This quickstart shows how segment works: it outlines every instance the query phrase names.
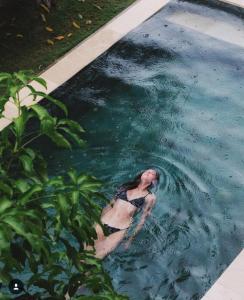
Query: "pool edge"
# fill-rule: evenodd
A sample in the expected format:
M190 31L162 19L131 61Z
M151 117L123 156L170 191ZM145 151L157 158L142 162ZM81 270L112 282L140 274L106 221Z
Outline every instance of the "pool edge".
M218 278L212 286L201 299L202 300L244 300L244 288L243 284L244 270L244 248L240 252L231 263L227 268Z

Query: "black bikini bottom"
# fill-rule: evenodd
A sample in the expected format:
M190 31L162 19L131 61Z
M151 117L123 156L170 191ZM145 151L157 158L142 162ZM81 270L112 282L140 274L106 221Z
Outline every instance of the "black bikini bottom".
M109 235L111 234L119 231L128 229L130 227L122 229L121 229L109 226L108 224L103 224L104 226L105 231L105 235Z

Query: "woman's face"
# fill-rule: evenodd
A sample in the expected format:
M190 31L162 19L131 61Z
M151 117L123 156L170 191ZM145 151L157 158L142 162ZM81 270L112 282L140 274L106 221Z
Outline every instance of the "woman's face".
M147 169L149 170L144 171L141 176L141 179L149 183L150 183L154 180L156 180L156 171L152 169Z

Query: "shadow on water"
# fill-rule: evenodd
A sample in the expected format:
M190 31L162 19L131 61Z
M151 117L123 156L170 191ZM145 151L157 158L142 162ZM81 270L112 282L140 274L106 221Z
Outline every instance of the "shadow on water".
M132 177L139 171L148 167L155 167L161 172L161 181L157 193L157 204L142 230L136 237L129 250L125 251L122 243L103 263L111 275L115 288L120 292L126 293L131 299L198 300L239 252L243 246L244 235L243 212L243 188L244 178L242 157L244 141L244 105L242 99L243 91L244 49L166 21L167 16L179 10L201 12L212 17L216 15L216 9L180 1L171 1L167 7L141 25L56 91L54 95L67 103L72 118L81 123L87 131L85 135L89 147L85 150L76 149L71 152L64 150L48 149L46 155L50 161L50 172L54 174L65 172L71 167L90 172L107 182L104 189L107 196L112 198L115 188ZM236 24L244 31L244 27L237 16L220 11L217 18ZM135 222L140 218L138 213Z

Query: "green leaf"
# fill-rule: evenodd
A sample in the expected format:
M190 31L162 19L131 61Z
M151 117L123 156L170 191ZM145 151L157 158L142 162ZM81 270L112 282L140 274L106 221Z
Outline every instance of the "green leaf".
M49 116L45 117L41 120L41 132L47 135L52 135L55 130L56 121L55 118L53 118Z
M2 181L0 181L0 191L2 191L11 198L13 194L13 191L11 187L7 184ZM0 201L1 203L1 199Z
M68 115L68 111L66 106L65 105L65 104L58 100L53 98L54 97L52 97L48 95L49 96L46 96L47 99L60 108L64 112L66 116Z
M7 209L12 206L12 201L11 201L6 198L1 198L0 203L0 214L4 213L6 210Z
M20 192L22 193L26 192L29 188L30 186L28 182L26 181L28 180L22 179L18 179L15 181L15 185Z
M30 108L36 113L40 120L41 120L46 117L50 117L50 115L46 109L40 105L38 104L34 104L36 105L31 105Z
M76 131L79 133L84 133L85 131L78 122L72 120L66 119L61 119L58 123L58 125L67 125L73 132Z
M101 183L95 183L91 182L89 183L85 183L80 186L80 190L92 192L97 192L101 186Z
M79 191L73 191L71 194L71 201L73 205L78 203L79 199Z
M10 244L10 238L8 230L4 226L0 226L0 247L1 251L3 249L9 248Z
M24 73L26 72L20 71L19 72L15 72L14 75L17 79L25 85L28 83L28 79L27 74Z
M51 134L48 134L49 138L58 146L70 149L72 148L70 142L69 144L68 140L63 137L63 135L59 134L59 133L55 131Z
M63 220L66 224L69 216L70 210L70 206L68 202L68 198L64 195L62 194L58 194L57 197L57 207L61 214L62 220L62 222Z
M19 85L15 84L17 85L11 85L9 88L9 96L13 98L15 100L17 100L17 95L20 90L22 87L23 86Z
M2 223L3 222L11 227L16 233L25 237L27 234L26 228L24 224L14 217L12 216L6 216L2 219Z
M11 79L11 74L5 72L1 72L0 75L0 82L3 81L8 80L6 79Z
M77 184L78 183L80 186L85 180L86 182L89 178L89 176L82 174L78 176Z
M34 76L33 78L32 76L32 80L37 82L44 87L45 87L46 90L47 88L47 84L45 80L43 78Z
M14 127L17 138L19 139L21 138L23 134L25 129L25 125L27 120L27 113L25 108L22 108L22 110L20 116L18 116L18 117L14 119Z
M64 112L66 116L68 115L68 111L66 105L60 101L45 93L39 91L35 91L33 94L36 96L39 96L49 100L51 102L57 106Z
M54 208L54 204L50 203L41 203L41 207L44 209Z
M24 151L33 161L35 159L36 155L34 151L35 150L33 150L30 148L25 148Z
M81 147L85 146L86 145L85 141L80 138L76 133L72 132L69 128L62 127L58 128L60 129L67 133L74 141L75 142Z
M63 178L61 177L55 177L50 179L49 178L48 185L51 186L63 186L64 182L63 183Z
M69 176L72 182L72 183L77 184L77 174L76 170L72 169L66 173L69 175Z
M47 182L49 178L48 179L47 168L47 164L46 160L42 157L42 155L38 153L37 155L36 164L37 165L36 170L39 175L44 181L45 182Z
M34 172L33 165L33 161L31 157L27 155L23 154L25 155L21 155L19 158L25 171L29 173L33 173Z
M34 195L33 194L40 192L44 189L43 188L41 185L37 185L33 186L22 195L18 201L19 206L20 205L24 205L28 203L28 202L32 200L32 198L30 198Z

